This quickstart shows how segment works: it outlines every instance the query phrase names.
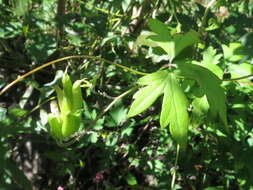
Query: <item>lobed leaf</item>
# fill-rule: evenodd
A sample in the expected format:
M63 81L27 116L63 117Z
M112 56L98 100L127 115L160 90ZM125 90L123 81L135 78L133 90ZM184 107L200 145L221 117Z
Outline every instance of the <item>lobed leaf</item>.
M148 21L148 25L151 30L161 36L165 37L165 39L169 37L170 33L170 31L166 24L165 24L158 20L154 19L149 19Z
M134 96L135 99L131 106L129 111L128 113L128 117L132 117L135 116L144 111L152 105L155 101L163 92L164 85L162 84L158 85L150 85L143 88L138 91Z
M155 33L154 35L146 36L145 39L150 39L146 44L151 44L153 48L156 44L162 48L168 55L170 57L170 61L171 61L184 50L184 49L197 43L200 41L200 37L199 33L193 30L191 30L188 32L184 34L177 34L171 35L171 32L169 28L163 23L159 21L154 19L150 19L148 23L150 29ZM144 40L142 39L142 41L146 41ZM154 43L151 42L153 41Z
M177 80L175 75L171 73L166 73L168 74L166 80L166 85L164 89L164 94L161 113L160 119L160 123L161 127L166 127L169 123L170 125L170 131L172 136L176 141L183 149L186 147L187 141L188 127L188 123L189 119L187 110L188 104L188 102Z
M128 118L134 116L144 111L153 104L160 95L164 93L163 103L162 104L162 109L160 119L160 124L163 128L170 124L170 130L172 136L180 146L184 149L187 143L188 119L189 121L187 109L188 102L176 78L176 75L167 71L168 70L163 70L147 75L143 77L138 80L138 84L143 85L148 85L141 89L133 96L135 100L134 101L131 106L128 114Z
M168 74L168 72L164 70L160 71L158 71L147 75L140 78L137 82L139 85L149 85L153 84L158 83L158 84L163 82L166 78Z
M193 79L197 81L207 98L208 102L210 106L210 110L213 115L218 115L224 124L226 128L227 126L227 119L226 106L225 104L226 100L224 91L222 87L221 86L221 80L213 73L209 70L199 65L182 62L181 62L179 63L178 64L178 68L182 75Z

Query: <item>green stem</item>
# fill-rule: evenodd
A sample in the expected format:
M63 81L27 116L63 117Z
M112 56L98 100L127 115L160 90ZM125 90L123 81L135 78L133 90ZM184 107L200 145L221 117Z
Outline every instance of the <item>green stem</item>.
M176 159L174 164L174 168L172 176L171 186L171 190L173 190L175 185L176 176L178 161L180 149L180 145L178 144L177 144Z
M204 14L200 27L199 31L200 33L203 32L204 28L204 27L206 23L207 16L211 7L215 2L217 0L213 0L209 2L205 10Z
M100 57L95 56L83 55L77 55L75 56L69 56L54 60L44 64L28 72L21 76L20 76L16 79L4 87L0 92L0 96L6 92L7 90L13 86L18 82L22 80L28 76L44 68L54 64L60 62L71 59L92 59L101 61L115 66L133 73L136 74L141 75L145 75L149 73L140 72L130 68L123 65L118 64L108 60L104 59Z
M173 0L169 0L169 2L173 12L173 16L174 16L178 24L180 24L179 20L177 16L175 4L174 4Z

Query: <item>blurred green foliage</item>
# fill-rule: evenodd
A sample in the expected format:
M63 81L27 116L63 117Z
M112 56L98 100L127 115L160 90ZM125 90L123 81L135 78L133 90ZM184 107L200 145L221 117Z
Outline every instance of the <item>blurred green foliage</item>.
M178 61L188 58L213 72L218 78L223 79L222 86L226 95L227 117L230 135L226 135L221 129L223 124L211 113L198 83L192 80L184 81L181 86L190 103L188 111L190 118L189 132L187 150L179 155L178 165L175 167L176 145L171 136L169 128L161 128L159 122L161 107L161 101L156 102L144 112L132 118L126 118L132 100L131 96L126 96L112 106L113 107L100 117L107 106L119 95L135 86L139 76L98 60L78 59L66 61L44 69L23 80L0 96L0 189L12 190L21 189L56 189L60 186L70 190L87 189L104 189L108 190L135 189L169 189L172 179L173 170L177 170L175 189L196 189L214 190L227 189L236 190L253 189L253 82L251 77L240 80L228 80L253 74L252 55L253 45L253 0L216 0L207 13L205 23L203 20L209 1L199 0L188 1L162 0L153 1L147 0L68 0L0 0L0 89L19 76L49 61L71 55L88 55L97 56L131 68L140 71L151 73L168 66L168 59ZM78 141L68 147L59 147L48 133L47 115L50 111L50 102L55 93L52 87L60 77L56 74L58 70L65 70L66 66L73 81L85 78L92 83L92 87L83 89L85 107L83 115L81 130L88 130ZM184 43L179 47L184 49L181 53L177 52L169 56L160 47L142 43L143 37L150 29L155 31L157 26L148 26L149 18L155 18L166 24L171 34L186 34L194 29L200 33L200 42L189 49ZM192 39L186 38L190 45ZM212 100L217 103L221 100Z

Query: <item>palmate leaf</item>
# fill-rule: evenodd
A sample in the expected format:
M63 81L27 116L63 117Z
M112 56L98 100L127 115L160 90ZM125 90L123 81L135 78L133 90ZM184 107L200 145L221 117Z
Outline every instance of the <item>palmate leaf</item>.
M134 94L133 98L135 99L130 108L130 109L128 113L128 117L132 117L144 111L150 107L155 101L163 92L165 83L164 84L164 79L166 79L167 75L167 71L159 71L145 76L141 78L137 81L138 84L142 86L147 85L146 87L142 88Z
M177 63L180 74L186 77L191 78L195 80L199 83L200 87L203 91L206 96L207 100L209 104L211 113L216 116L216 115L221 119L224 124L225 128L226 131L227 129L227 117L225 101L226 101L225 94L223 89L221 86L221 80L213 73L209 70L199 65L183 62Z
M170 58L170 62L186 48L193 45L201 40L199 38L199 33L193 30L191 30L188 32L184 34L177 34L171 35L171 32L167 25L159 21L154 19L150 19L148 23L149 27L154 33L152 36L152 33L149 37L145 35L145 39L149 39L148 43L145 44L150 44L155 45L155 43L151 44L151 40L155 42L159 46L167 53Z
M138 82L139 85L146 85L146 87L142 88L136 93L134 94L133 98L135 99L130 108L128 115L128 117L132 117L144 111L150 107L155 101L158 97L164 93L164 97L163 100L160 120L160 124L163 128L170 124L170 130L172 136L180 146L184 149L186 145L187 141L188 121L188 116L187 109L188 103L186 98L176 78L176 75L165 70L162 71L159 71L145 76L139 79Z

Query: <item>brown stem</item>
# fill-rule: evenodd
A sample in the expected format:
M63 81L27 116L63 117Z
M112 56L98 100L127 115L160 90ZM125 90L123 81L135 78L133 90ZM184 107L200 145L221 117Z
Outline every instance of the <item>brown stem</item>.
M66 9L66 0L58 0L57 3L57 9L56 20L58 25L58 29L57 34L58 41L61 41L62 38L64 33L64 26L63 22Z

